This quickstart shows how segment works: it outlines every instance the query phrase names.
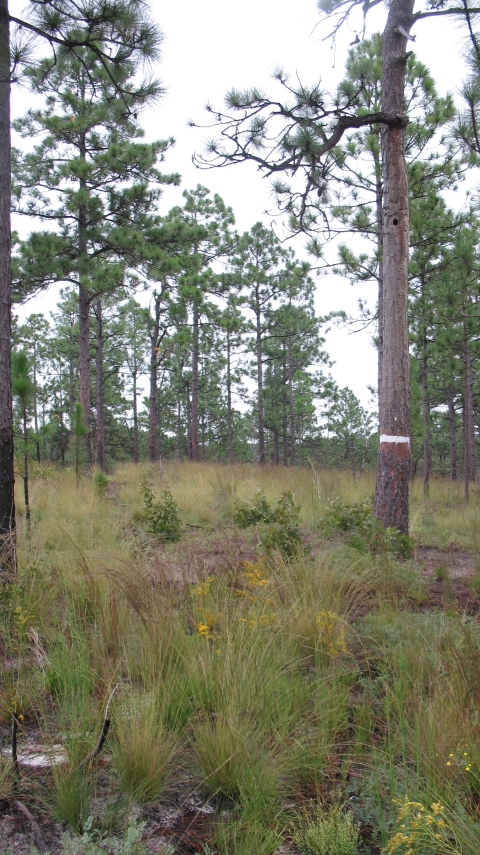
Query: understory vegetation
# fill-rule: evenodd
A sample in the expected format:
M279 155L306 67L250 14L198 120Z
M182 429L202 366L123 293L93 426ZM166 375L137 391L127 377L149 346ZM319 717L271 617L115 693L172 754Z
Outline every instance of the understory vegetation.
M32 464L30 533L20 515L18 578L5 588L0 618L2 644L0 797L7 805L17 798L37 818L42 832L58 828L49 851L78 854L146 852L273 855L279 851L312 855L444 855L477 855L480 830L480 632L476 594L480 580L480 526L475 495L467 507L451 482L433 481L428 503L413 484L410 553L369 527L373 475L303 469L171 463L164 467L123 466L105 481L82 477L77 488L75 473ZM473 607L460 605L449 569L453 553L469 555L473 568L465 583ZM422 548L437 556L433 575L422 561ZM12 723L15 722L18 765L12 763ZM431 600L432 583L442 586L441 602ZM40 754L47 758L44 765L28 765Z

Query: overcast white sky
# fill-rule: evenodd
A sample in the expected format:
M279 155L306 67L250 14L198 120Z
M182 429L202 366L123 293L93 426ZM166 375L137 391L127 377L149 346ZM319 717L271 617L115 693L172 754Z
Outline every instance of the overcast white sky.
M274 85L270 78L274 68L279 65L306 83L317 82L320 77L325 89L333 88L342 75L348 47L363 26L360 10L357 21L338 35L335 53L329 42L322 41L326 25L315 28L318 18L315 0L242 0L241 4L220 0L181 0L166 2L150 1L150 6L165 35L162 60L158 71L168 91L161 103L144 115L142 121L149 139L175 136L176 144L167 157L164 170L181 172L181 189L168 189L164 197L165 212L174 204L181 204L181 191L201 183L218 193L233 207L239 231L249 229L259 218L270 224L272 218L263 212L273 209L268 180L262 178L253 165L244 164L225 169L200 171L192 165L192 152L202 150L205 140L212 134L205 130L186 127L189 118L200 124L209 122L204 107L207 101L221 109L225 92L231 88L243 89L253 85L271 91ZM465 72L461 58L463 35L449 20L419 21L412 31L417 40L412 46L419 58L430 68L441 94L457 91ZM332 373L340 386L349 386L366 405L370 397L366 385L376 385L376 354L367 331L350 336L345 330L333 330L327 337L327 347L335 363ZM318 279L317 308L320 315L339 308L354 313L359 296L374 303L374 289L350 285L336 277ZM367 35L383 29L385 10L378 6L367 19ZM13 97L15 114L22 114L28 107L28 93L17 88ZM49 310L49 298L29 303L26 313ZM11 1L11 9L21 10L25 2ZM296 239L295 248L299 255L304 251L301 239Z

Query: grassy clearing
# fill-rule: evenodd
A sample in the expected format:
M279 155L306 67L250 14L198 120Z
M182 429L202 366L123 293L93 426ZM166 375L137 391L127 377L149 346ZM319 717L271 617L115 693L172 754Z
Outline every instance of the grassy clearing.
M349 503L364 501L373 491L373 475L236 466L171 464L153 472L145 466L119 468L104 490L85 478L76 491L74 474L39 471L31 484L32 536L27 540L20 519L19 580L4 591L1 614L3 670L0 705L4 749L10 745L9 726L14 714L20 725L19 744L63 745L67 760L33 776L21 765L21 793L75 835L64 840L65 852L72 850L76 834L85 852L106 852L106 832L140 852L141 817L172 803L175 795L214 807L207 833L198 834L198 850L224 855L275 854L281 844L301 853L360 855L449 853L478 855L480 784L480 631L478 623L449 600L447 610L430 607L427 581L417 560L397 560L389 549L365 548L342 534L321 535L321 519L332 496ZM450 549L455 545L476 554L480 546L476 496L467 509L447 482L433 482L428 504L413 489L412 532L424 544ZM289 490L299 506L305 548L292 558L264 549L256 526L241 531L232 523L236 502L254 502L260 489L272 507ZM149 535L140 482L151 476L156 496L169 491L181 509L181 541L169 544ZM82 765L98 741L107 701L116 685L105 751ZM0 767L0 798L9 799L15 786L7 759ZM170 851L185 852L180 833Z

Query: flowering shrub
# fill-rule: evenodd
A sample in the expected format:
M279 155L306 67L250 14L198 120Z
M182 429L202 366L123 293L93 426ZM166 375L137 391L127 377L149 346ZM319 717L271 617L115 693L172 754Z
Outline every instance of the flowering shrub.
M438 853L442 855L460 855L460 850L456 844L455 835L452 824L447 817L445 806L438 802L431 803L430 808L425 807L422 803L411 801L406 796L403 801L398 800L394 802L399 807L394 834L387 846L383 851L384 855L426 855L426 853Z
M452 767L460 774L464 775L471 795L480 800L480 747L477 745L470 745L465 743L454 752L450 753L445 766Z
M344 627L342 622L338 615L333 612L328 610L319 612L316 617L316 624L319 634L319 642L323 649L330 655L334 657L341 653L347 653Z

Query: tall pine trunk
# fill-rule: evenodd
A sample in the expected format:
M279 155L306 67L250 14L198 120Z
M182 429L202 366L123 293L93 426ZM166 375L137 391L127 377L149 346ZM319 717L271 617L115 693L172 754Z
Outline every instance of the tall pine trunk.
M409 503L408 498L411 453L410 441L408 323L407 317L409 228L408 187L405 160L405 126L381 125L383 188L383 363L381 375L381 396L379 402L380 428L380 440L374 508L375 515L384 527L394 527L404 533L408 532ZM404 98L407 36L411 26L414 0L391 0L383 39L382 80L382 111L401 117L404 112Z
M466 413L466 425L468 441L467 447L468 451L467 459L468 463L468 473L470 482L474 483L476 479L475 464L475 431L474 418L473 395L473 384L472 357L470 349L467 343L465 357L465 391Z
M177 459L180 460L182 459L182 430L181 407L181 391L179 390L177 405Z
M295 455L295 416L294 403L293 380L292 340L293 337L289 336L288 341L288 377L289 399L290 431L290 461L292 466L294 466L296 462Z
M447 393L448 403L448 416L447 416L449 423L449 447L450 469L450 476L452 481L455 481L457 477L457 461L456 438L456 420L454 402L454 394L453 389L449 388Z
M282 441L283 449L283 465L287 468L289 459L288 454L288 429L287 406L287 369L285 348L283 345L282 379L282 431L283 443Z
M423 440L424 448L423 459L423 490L425 497L429 497L429 492L431 465L430 419L430 406L428 386L428 369L427 342L425 332L422 337L422 401L423 431L424 435Z
M233 463L233 430L232 407L232 392L231 369L231 350L230 335L227 330L227 363L226 367L227 377L227 426L228 448L228 459L229 463Z
M91 408L90 385L90 306L91 298L84 280L84 270L87 264L88 257L87 208L86 202L82 202L79 207L78 220L79 310L79 399L82 409L82 418L86 428L85 439L85 445L88 465L91 465L92 458L91 435ZM86 135L84 132L80 141L80 161L86 161ZM81 195L85 197L87 193L87 186L85 180L81 177L79 182Z
M132 400L133 408L133 460L136 465L139 461L139 443L138 420L138 411L137 372L137 367L135 361L132 375L133 387L132 392L133 402Z
M261 465L265 465L265 438L264 415L263 373L262 334L261 327L259 287L257 283L256 290L256 306L255 310L256 320L256 348L257 370L257 401L258 419L257 423L258 427L258 460Z
M149 459L151 463L155 463L159 458L158 435L158 408L157 397L158 391L157 387L158 383L158 356L160 321L161 294L156 294L154 305L154 319L153 328L150 334L151 347L150 356L150 375L149 398Z
M25 407L23 410L23 423L24 445L24 495L26 519L27 533L30 536L31 528L31 517L29 495L29 476L28 453L27 440L28 442L27 415L27 411Z
M193 460L192 447L192 415L191 398L190 396L191 392L190 385L187 381L186 388L186 400L187 434L187 455L188 459Z
M0 570L10 573L15 571L15 524L13 423L11 377L11 275L10 271L11 237L10 211L11 207L11 153L10 130L10 62L8 0L0 0Z
M191 399L191 459L195 461L199 461L199 314L197 305L194 302L193 311L192 344L192 376Z
M105 417L104 394L104 371L103 348L103 330L102 307L102 301L101 297L97 297L96 304L96 463L104 473L106 469L105 448Z

